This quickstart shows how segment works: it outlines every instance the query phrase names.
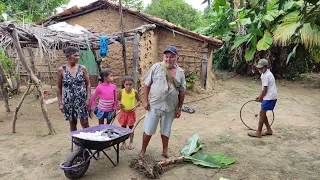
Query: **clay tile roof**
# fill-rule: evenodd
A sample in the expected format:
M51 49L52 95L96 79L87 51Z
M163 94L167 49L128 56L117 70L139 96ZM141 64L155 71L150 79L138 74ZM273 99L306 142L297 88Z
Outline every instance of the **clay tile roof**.
M188 30L184 28L179 27L172 23L166 20L147 14L132 8L129 8L123 7L124 12L125 11L141 18L145 21L156 24L165 28L167 28L173 31L179 32L183 35L195 38L199 40L205 41L211 44L217 48L221 47L223 43L221 40L205 36ZM88 13L94 11L98 9L102 9L103 6L107 6L119 9L119 4L108 0L99 0L97 1L92 3L86 6L80 7L75 6L68 9L56 15L40 21L35 24L39 24L38 25L44 24L49 21L60 21L71 18L73 17L69 15L79 16L83 14Z

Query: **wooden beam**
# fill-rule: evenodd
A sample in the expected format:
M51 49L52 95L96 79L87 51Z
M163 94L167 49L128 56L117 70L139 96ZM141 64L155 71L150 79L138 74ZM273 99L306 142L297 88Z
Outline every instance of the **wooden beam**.
M202 61L201 70L201 87L205 89L206 87L207 70L208 58L208 47L205 48L206 53L203 53L203 57L201 63Z
M138 79L139 71L138 73L139 63L139 50L140 34L138 33L134 36L133 47L133 59L132 72L132 76L134 80L134 89L139 92Z
M126 41L124 32L123 21L123 17L122 4L122 0L119 0L119 5L120 21L120 26L122 35L121 39L122 49L122 56L123 60L124 68L125 75L128 75L128 73L126 59Z

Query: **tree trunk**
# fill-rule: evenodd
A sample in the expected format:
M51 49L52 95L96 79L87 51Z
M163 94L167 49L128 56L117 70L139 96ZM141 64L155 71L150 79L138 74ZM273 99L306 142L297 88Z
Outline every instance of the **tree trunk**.
M10 112L10 109L8 99L8 94L7 87L4 85L7 84L7 80L5 75L4 72L4 71L0 65L0 86L4 101L5 105L6 112Z

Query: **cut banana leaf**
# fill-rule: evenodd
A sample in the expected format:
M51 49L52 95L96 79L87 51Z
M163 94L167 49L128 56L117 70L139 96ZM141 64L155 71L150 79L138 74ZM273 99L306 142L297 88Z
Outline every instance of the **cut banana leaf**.
M204 167L215 168L223 168L226 166L224 165L210 155L211 154L199 152L195 154L194 155L189 157L186 157L184 158L190 160L193 164Z
M199 136L198 134L194 134L188 141L188 144L181 150L181 154L184 156L190 156L195 153L199 151L202 147L202 146L199 141Z
M188 156L184 157L185 159L185 161L191 161L193 164L198 165L203 167L214 168L225 168L229 166L231 164L235 163L235 159L231 158L228 158L223 155L218 153L214 154L207 153L203 152L197 152L192 156Z

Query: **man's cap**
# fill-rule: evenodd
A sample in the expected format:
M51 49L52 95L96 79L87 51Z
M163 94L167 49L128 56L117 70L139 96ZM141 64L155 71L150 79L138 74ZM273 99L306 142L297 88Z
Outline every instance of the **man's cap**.
M268 60L264 59L260 59L258 62L258 65L257 63L256 68L263 68L264 66L268 66L269 64Z
M174 54L178 55L178 51L177 51L176 47L172 46L168 46L164 52L164 53L169 52L170 52Z

